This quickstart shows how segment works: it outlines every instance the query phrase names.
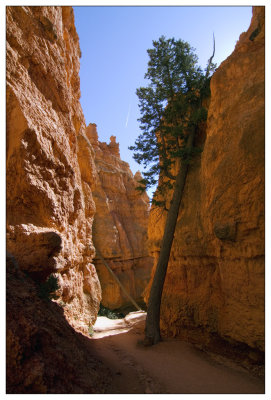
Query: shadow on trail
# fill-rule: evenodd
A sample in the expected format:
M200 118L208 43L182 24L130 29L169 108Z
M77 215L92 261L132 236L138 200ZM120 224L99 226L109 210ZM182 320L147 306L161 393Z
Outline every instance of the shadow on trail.
M264 393L264 383L239 366L228 360L211 356L197 349L191 344L175 339L167 339L154 346L145 347L137 343L144 338L144 325L146 313L142 312L135 312L127 315L124 319L110 320L104 317L99 317L94 327L93 346L96 352L96 357L101 359L111 371L112 382L106 393L111 394L119 393L128 394L142 394L146 393L163 394L257 394Z

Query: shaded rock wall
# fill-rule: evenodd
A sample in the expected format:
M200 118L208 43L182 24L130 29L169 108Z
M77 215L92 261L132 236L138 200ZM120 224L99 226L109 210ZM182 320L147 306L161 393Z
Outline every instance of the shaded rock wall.
M211 82L211 101L209 106L205 145L203 153L195 158L190 168L181 206L162 299L161 322L164 334L171 336L178 336L197 342L208 342L211 337L219 337L233 343L242 343L258 350L264 350L264 121L265 117L264 92L265 87L264 38L264 7L254 7L252 20L249 30L241 35L234 51L220 66L213 76ZM165 216L153 209L150 216L149 227L150 246L153 254L157 260L165 220Z
M93 197L96 204L96 212L93 227L93 240L97 248L131 296L138 301L143 301L143 292L149 280L152 266L152 258L148 256L147 239L147 228L149 212L149 200L146 193L141 194L136 189L137 181L142 179L139 172L133 176L128 164L120 159L119 146L113 135L109 144L99 142L95 124L90 124L87 128L86 134L92 145L95 153L95 163L98 175L95 188L93 192ZM95 262L102 289L102 304L111 309L119 308L128 305L129 301L119 286L97 256Z
M12 256L8 255L7 259L6 314L7 339L6 344L7 361L6 366L6 394L80 394L91 393L95 394L104 393L111 379L110 372L94 357L95 351L90 340L80 333L74 331L65 318L63 310L58 304L39 297L39 289L32 279L28 277L21 270Z
M7 161L6 174L7 226L7 248L15 257L21 269L28 272L31 277L39 281L53 272L57 274L59 280L61 301L66 304L65 312L71 324L84 332L88 332L88 327L95 321L99 307L101 292L99 281L92 260L95 252L92 242L92 226L95 209L91 188L95 179L95 167L93 163L93 150L85 135L85 124L80 102L79 61L80 51L78 37L75 29L73 11L71 7L7 7L7 62Z

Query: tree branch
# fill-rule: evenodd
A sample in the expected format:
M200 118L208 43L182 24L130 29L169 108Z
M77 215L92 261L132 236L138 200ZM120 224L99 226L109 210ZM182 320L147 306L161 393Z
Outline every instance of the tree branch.
M213 53L209 60L208 59L208 64L206 69L205 80L207 79L209 75L212 62L213 58L215 54L215 37L213 32Z

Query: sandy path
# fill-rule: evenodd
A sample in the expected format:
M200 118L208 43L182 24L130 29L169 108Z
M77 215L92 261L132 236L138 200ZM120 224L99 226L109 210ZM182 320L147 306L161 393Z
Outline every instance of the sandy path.
M144 347L138 344L138 340L143 339L143 334L145 314L137 312L129 314L124 320L109 320L104 317L99 317L94 328L93 344L98 358L102 359L111 371L112 382L106 393L111 394L121 393L125 394L160 394L239 394L257 394L264 393L264 382L252 376L245 370L231 362L224 359L217 359L195 348L189 344L175 339L166 340L151 347Z

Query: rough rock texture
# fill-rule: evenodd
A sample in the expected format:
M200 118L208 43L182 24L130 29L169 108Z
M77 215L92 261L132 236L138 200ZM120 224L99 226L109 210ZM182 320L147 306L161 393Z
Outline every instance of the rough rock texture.
M133 176L128 164L120 159L119 146L113 135L109 144L99 142L95 124L91 124L87 127L86 134L93 147L95 154L95 163L98 174L97 182L92 194L96 205L96 212L93 227L93 239L95 246L110 266L130 295L137 301L142 301L142 294L149 280L152 266L152 258L148 256L147 239L147 230L149 211L149 200L146 193L142 194L136 190L138 180L142 179L139 171ZM95 262L102 289L102 304L111 309L115 309L128 305L130 302L114 279L97 256Z
M39 286L19 268L14 258L8 254L7 261L7 285L6 289L7 299L6 305L7 317L7 330L6 351L7 355L6 374L7 381L6 392L15 394L30 393L40 394L65 393L69 394L98 393L104 393L111 380L110 373L94 356L95 351L90 340L80 333L74 331L65 318L63 310L58 304L39 297Z
M211 100L208 113L206 139L203 153L195 158L190 168L181 206L162 299L161 321L164 334L171 336L179 336L200 343L207 343L212 338L221 339L235 345L242 344L252 349L251 357L255 357L255 351L264 351L264 173L264 121L265 117L264 92L265 87L264 38L264 7L254 7L252 21L249 30L241 35L234 51L220 66L213 76L211 82ZM153 255L157 258L165 219L165 215L152 209L149 224L149 237Z
M80 52L78 37L74 25L73 11L71 7L38 7L7 7L7 156L6 182L7 186L7 248L15 257L21 269L26 271L37 280L42 280L51 273L56 273L59 278L61 301L66 303L65 312L71 324L84 332L88 332L88 328L96 319L101 297L101 290L95 268L91 262L95 252L92 242L92 227L95 205L92 198L91 187L95 178L93 159L93 150L84 134L85 124L80 104L79 60Z

